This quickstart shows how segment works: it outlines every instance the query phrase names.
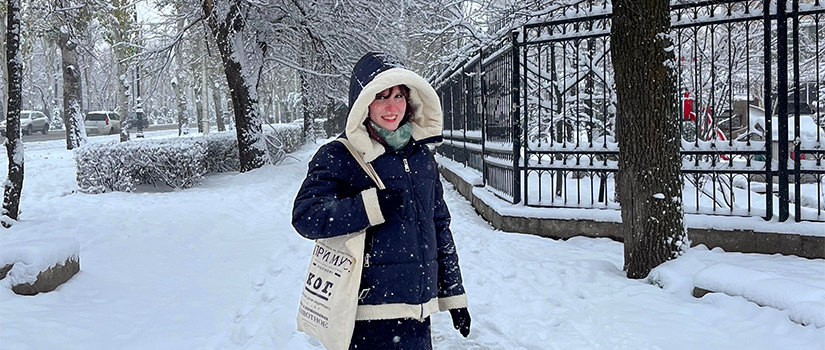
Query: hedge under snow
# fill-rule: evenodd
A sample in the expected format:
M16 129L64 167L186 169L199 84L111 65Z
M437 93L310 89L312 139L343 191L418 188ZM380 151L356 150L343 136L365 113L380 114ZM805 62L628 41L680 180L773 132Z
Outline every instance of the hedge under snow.
M183 189L197 186L205 174L240 170L237 136L234 130L200 136L167 138L161 139L136 139L125 142L112 141L103 143L87 144L74 150L74 158L77 170L77 182L81 191L88 193L100 193L112 191L132 192L140 185L157 185L164 184L175 189ZM271 164L277 164L289 153L295 151L302 142L301 126L291 125L279 125L263 131Z

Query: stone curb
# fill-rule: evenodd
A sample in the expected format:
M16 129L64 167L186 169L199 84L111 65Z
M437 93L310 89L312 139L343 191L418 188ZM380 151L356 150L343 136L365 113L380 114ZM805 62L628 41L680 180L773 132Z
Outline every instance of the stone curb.
M478 213L494 227L503 231L524 233L556 239L566 239L577 236L596 237L606 237L621 242L621 224L614 222L603 222L585 219L573 220L519 217L503 215L497 212L489 205L472 193L474 186L446 167L439 165L439 171L446 180L452 183L459 193L470 201ZM816 258L825 259L825 237L778 233L760 232L749 230L727 230L688 228L688 234L692 247L703 243L710 249L717 247L729 252L793 255L806 258Z

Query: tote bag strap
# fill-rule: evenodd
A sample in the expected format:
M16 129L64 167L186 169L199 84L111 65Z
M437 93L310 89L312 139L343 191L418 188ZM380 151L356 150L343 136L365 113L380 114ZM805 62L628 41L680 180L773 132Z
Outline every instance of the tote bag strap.
M379 189L386 189L382 181L370 163L366 163L363 158L360 154L348 140L344 138L339 138L335 140L338 141L345 145L349 151L358 163L367 174L375 183Z

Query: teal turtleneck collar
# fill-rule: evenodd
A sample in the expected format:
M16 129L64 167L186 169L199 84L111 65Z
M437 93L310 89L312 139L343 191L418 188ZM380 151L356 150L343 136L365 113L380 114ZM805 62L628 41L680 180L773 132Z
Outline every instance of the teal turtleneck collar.
M412 123L407 122L400 126L394 131L387 130L370 120L369 123L374 130L386 143L390 147L395 150L398 150L407 145L411 137Z

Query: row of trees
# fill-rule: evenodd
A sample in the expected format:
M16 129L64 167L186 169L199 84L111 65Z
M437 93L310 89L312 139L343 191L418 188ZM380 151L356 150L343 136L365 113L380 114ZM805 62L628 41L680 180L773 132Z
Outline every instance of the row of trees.
M0 9L9 22L18 23L19 47L10 39L1 40L3 53L19 50L19 66L3 65L5 78L20 74L20 85L3 84L3 97L9 97L7 120L15 118L19 109L38 109L65 125L67 150L85 144L84 112L97 109L114 110L121 114L121 120L128 124L128 113L142 106L151 118L174 118L183 134L189 121L213 120L221 131L226 121L236 126L243 172L259 167L267 161L261 131L264 123L303 118L305 133L310 133L315 118L328 118L328 123L343 125L347 108L346 88L353 63L367 51L384 51L404 58L412 68L426 75L433 75L462 52L469 42L481 42L487 24L503 8L517 8L513 1L507 0L377 2L366 0L266 0L145 0L24 0ZM17 210L10 206L3 212L14 221ZM121 141L129 140L128 125L123 125ZM3 32L12 35L12 26L3 25ZM9 146L11 168L15 163L11 154L17 152ZM19 160L21 188L23 156ZM17 92L20 97L12 107L12 100Z

